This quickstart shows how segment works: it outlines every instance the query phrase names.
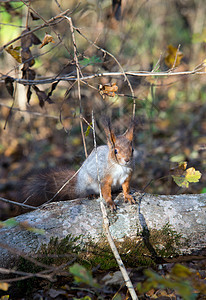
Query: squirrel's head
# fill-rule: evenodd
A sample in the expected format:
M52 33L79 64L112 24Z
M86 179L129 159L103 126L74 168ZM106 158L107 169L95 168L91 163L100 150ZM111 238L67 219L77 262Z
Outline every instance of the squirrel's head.
M113 131L110 127L110 124L104 128L107 138L107 143L110 151L110 155L112 159L116 161L119 164L125 166L130 166L132 162L133 158L133 151L134 151L132 143L133 142L134 122L132 122L128 130L123 134L124 135L116 136Z

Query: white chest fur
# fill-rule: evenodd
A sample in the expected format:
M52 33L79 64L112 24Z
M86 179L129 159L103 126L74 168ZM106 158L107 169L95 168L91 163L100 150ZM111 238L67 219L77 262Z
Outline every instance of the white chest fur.
M131 173L132 172L132 168L127 166L123 166L118 164L114 164L112 168L112 171L111 175L113 179L112 187L118 187L122 185Z

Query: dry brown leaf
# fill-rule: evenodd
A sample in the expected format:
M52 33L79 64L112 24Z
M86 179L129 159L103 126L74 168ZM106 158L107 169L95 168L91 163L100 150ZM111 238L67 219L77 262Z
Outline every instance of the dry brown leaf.
M116 83L112 83L112 85L100 85L99 87L99 91L101 95L106 95L112 97L116 96L115 95L115 92L119 91L118 90L118 85L117 87Z
M43 40L41 45L40 46L41 49L43 47L49 43L55 43L55 42L52 36L47 33L46 33Z

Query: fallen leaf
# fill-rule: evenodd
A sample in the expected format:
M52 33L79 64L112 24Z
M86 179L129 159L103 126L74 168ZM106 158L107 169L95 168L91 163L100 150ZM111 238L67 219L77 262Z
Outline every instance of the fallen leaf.
M172 45L168 45L167 50L166 56L165 59L165 64L170 68L176 67L180 65L181 60L183 57L182 51L181 53L178 49L178 48L173 47Z
M46 44L53 42L51 43L55 43L55 42L52 36L47 33L46 33L43 40L41 46L40 44L40 48L44 47L46 45L48 45Z

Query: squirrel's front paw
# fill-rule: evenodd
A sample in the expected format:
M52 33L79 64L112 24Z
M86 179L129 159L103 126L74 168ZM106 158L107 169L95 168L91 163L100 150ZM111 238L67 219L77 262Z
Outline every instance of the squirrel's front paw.
M116 206L112 200L108 200L110 201L105 201L107 202L107 206L110 207L112 213L113 212L116 210Z
M135 203L136 203L132 196L128 194L127 194L125 195L124 196L124 202L129 202L130 204Z

